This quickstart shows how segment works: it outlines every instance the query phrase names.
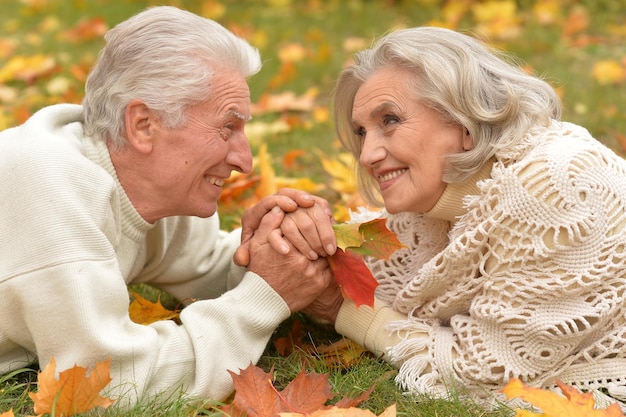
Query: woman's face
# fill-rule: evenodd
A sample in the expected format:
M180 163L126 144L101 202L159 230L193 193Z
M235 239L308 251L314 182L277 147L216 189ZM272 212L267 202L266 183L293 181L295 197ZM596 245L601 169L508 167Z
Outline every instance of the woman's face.
M393 213L406 211L417 212L426 212L432 209L441 196L446 186L442 179L445 155L463 151L464 129L460 126L446 123L440 113L426 106L417 100L412 93L415 75L407 70L393 66L388 66L378 71L359 88L355 97L352 114L353 127L361 140L362 146L359 163L378 183L387 211Z

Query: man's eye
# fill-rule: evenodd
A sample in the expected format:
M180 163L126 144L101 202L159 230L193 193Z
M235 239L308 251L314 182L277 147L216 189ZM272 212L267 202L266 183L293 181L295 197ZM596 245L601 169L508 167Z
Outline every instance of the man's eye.
M232 125L226 125L225 127L224 125L220 131L220 133L221 137L225 140L229 139L232 135L233 129Z

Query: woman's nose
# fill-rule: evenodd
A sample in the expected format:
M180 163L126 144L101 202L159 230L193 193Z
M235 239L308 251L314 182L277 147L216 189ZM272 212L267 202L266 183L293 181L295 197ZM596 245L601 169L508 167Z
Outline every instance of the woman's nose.
M382 141L377 135L369 133L363 140L359 161L360 164L365 167L369 167L374 166L385 158L387 154L386 150Z

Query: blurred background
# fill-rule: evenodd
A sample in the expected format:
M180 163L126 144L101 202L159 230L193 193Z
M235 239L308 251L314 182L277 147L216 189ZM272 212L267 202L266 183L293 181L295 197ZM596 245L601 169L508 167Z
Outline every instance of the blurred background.
M65 102L80 103L86 76L103 44L102 36L107 29L147 7L159 4L174 5L216 20L261 50L264 63L262 71L250 80L253 105L253 119L246 128L255 156L255 172L246 176L234 176L224 190L220 207L225 227L234 227L242 208L283 185L303 188L326 197L333 202L338 220L346 219L349 209L361 204L351 172L353 160L340 149L336 140L330 115L330 97L337 74L355 52L368 46L377 37L396 28L424 25L436 25L469 32L516 56L525 68L542 76L556 88L564 103L564 119L585 126L599 139L622 155L626 154L626 0L394 0L379 1L357 0L175 0L151 1L129 0L0 0L0 130L21 123L39 108L52 103Z

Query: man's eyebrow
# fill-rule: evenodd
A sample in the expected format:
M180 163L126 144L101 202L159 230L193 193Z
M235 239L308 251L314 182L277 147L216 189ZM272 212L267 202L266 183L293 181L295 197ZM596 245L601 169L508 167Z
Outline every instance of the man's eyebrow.
M246 116L240 112L234 109L232 109L227 111L226 115L229 116L231 115L243 121L248 121L252 119L252 117L250 116Z

